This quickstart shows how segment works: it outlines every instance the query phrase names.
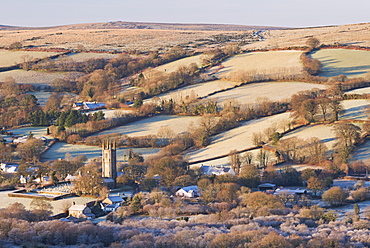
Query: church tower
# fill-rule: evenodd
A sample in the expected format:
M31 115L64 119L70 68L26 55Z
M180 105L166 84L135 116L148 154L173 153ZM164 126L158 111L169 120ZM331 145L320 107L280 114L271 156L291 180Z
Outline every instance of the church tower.
M109 178L113 179L114 183L113 187L115 187L116 177L117 179L116 159L116 143L108 142L108 140L105 144L103 141L102 148L102 177L105 178Z

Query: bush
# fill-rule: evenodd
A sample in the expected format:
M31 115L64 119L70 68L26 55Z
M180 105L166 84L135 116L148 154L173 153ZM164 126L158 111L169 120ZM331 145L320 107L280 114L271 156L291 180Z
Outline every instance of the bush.
M347 196L345 192L339 187L333 187L328 190L322 195L322 200L327 203L331 205L331 206L335 206L340 205L344 203Z

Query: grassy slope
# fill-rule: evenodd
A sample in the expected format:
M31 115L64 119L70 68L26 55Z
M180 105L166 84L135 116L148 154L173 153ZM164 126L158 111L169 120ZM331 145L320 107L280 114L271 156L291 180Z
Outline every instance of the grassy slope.
M351 78L364 76L364 74L370 70L370 51L349 50L343 49L322 49L311 54L312 57L317 59L321 61L323 65L322 73L320 73L320 76L331 77L333 76L344 75Z

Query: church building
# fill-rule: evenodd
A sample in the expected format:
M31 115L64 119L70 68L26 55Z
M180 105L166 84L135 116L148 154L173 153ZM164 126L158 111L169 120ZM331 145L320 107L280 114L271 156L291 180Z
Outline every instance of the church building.
M106 142L102 144L102 175L104 182L107 186L109 188L115 188L116 186L117 171L116 162L116 143L108 142Z

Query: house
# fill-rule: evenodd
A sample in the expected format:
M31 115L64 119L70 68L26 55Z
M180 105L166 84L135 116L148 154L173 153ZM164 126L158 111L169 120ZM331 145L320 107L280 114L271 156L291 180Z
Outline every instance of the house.
M1 171L5 172L6 173L15 173L18 171L18 167L19 165L18 164L10 163L0 163L0 167Z
M202 165L201 168L203 172L204 175L222 175L227 174L234 175L236 174L234 170L230 167L226 166L206 166Z
M93 215L91 209L85 205L79 205L75 204L77 205L72 205L69 209L69 216L71 216L77 218L86 218L90 219L95 218L95 217L94 213Z
M190 186L184 187L178 190L175 194L176 196L183 197L190 197L188 198L199 197L201 195L200 190L201 189L197 186L194 185Z
M117 195L118 196L109 196L105 199L104 199L103 203L112 204L112 205L115 204L122 204L123 201L124 203L124 201L121 196Z

